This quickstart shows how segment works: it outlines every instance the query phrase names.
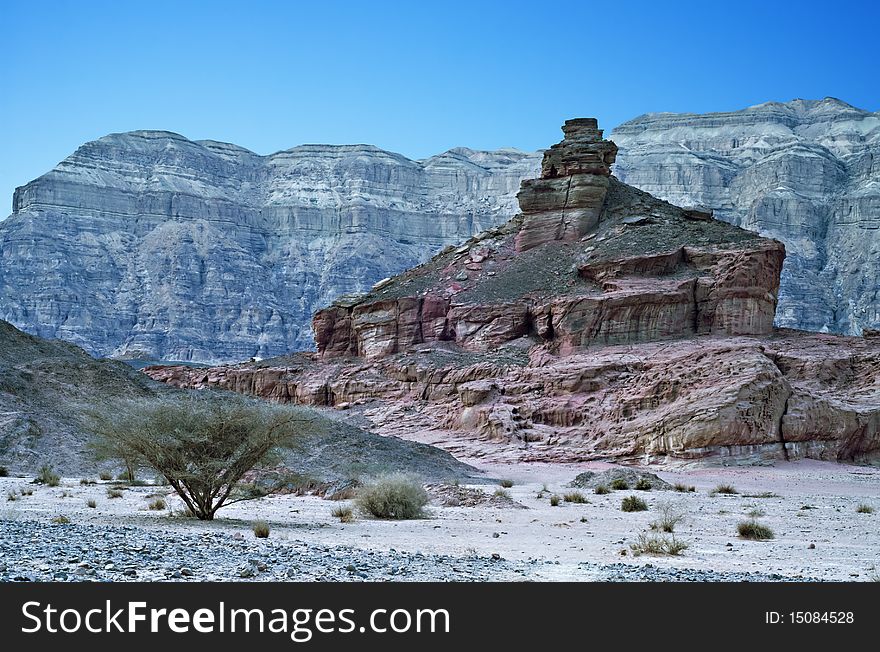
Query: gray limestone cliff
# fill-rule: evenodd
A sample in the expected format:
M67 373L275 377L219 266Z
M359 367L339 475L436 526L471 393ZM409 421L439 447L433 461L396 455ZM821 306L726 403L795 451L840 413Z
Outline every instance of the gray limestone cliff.
M767 103L731 113L697 114L649 113L621 125L609 136L620 147L613 173L625 182L678 205L700 205L713 208L719 218L783 241L787 250L776 322L780 326L857 335L865 328L878 328L880 319L880 114L863 111L831 97L820 101L796 100L785 103Z
M0 224L0 317L37 336L70 340L96 355L222 363L314 347L310 316L339 296L369 290L373 284L429 259L438 250L502 223L518 212L516 194L522 180L540 176L541 153L455 149L419 162L367 145L305 145L266 156L214 140L195 142L169 132L143 131L112 135L84 145L53 170L15 191L12 215ZM621 125L609 136L620 148L617 158L597 151L594 164L625 182L679 205L711 206L719 218L785 242L787 253L776 320L780 326L854 334L880 325L880 116L829 98L764 104L741 111L711 114L648 114ZM559 150L552 161L563 174L567 153Z
M12 215L0 224L0 317L35 335L72 341L95 355L214 362L269 356L314 347L310 324L312 312L340 295L368 290L376 282L426 260L440 249L507 220L517 211L515 195L521 180L535 174L541 157L511 149L488 152L459 148L419 162L369 145L305 145L264 157L233 145L210 141L194 142L171 132L141 131L108 136L86 144L46 174L15 191Z

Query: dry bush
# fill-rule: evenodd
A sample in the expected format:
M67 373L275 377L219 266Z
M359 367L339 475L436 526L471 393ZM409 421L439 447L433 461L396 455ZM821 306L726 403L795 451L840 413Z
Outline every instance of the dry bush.
M421 483L409 475L398 473L382 475L359 490L356 500L357 505L365 514L384 519L408 519L419 518L424 515L424 509L429 501L428 495Z
M624 498L621 504L621 510L627 512L648 511L648 506L646 502L636 496L632 495Z
M753 520L740 522L737 526L738 535L744 539L757 540L766 540L773 539L775 535L772 529Z
M158 511L165 510L167 506L166 501L162 498L158 498L150 502L148 506L150 510L154 511Z
M659 532L670 533L674 532L676 526L684 519L684 515L680 510L678 506L667 503L663 503L656 506L660 514L660 518L654 521L650 525L651 529Z
M652 535L640 534L637 543L629 545L634 555L638 556L643 554L654 555L677 556L682 552L688 548L688 544L677 540L674 536L668 537L661 535Z
M355 520L354 513L351 507L345 506L340 506L333 510L332 515L333 517L338 518L340 522L345 523L350 523Z

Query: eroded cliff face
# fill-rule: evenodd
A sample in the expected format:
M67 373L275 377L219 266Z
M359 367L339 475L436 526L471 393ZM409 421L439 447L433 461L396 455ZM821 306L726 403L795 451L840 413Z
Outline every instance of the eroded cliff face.
M561 356L541 344L530 349L511 345L488 353L464 352L451 345L425 346L369 362L359 358L318 359L313 353L250 365L201 369L180 366L147 368L149 376L179 387L228 389L272 400L360 411L381 433L438 445L463 458L502 461L574 462L603 459L646 463L809 458L842 461L876 460L880 454L880 340L779 330L765 337L702 336L670 341L600 347Z
M730 113L704 114L647 114L617 127L611 136L621 149L613 170L621 180L681 206L700 205L714 208L716 217L784 242L787 252L776 319L778 326L860 335L863 328L877 328L880 323L880 185L880 114L857 109L831 97L820 101L800 100L784 103L771 102Z
M358 410L382 432L434 444L469 458L563 462L603 459L645 462L808 457L837 460L868 460L880 457L880 339L816 334L772 328L784 252L782 244L715 219L705 212L674 207L607 175L614 150L590 120L567 122L564 142L546 152L539 181L524 181L519 197L524 212L504 225L482 233L361 296L344 300L316 314L314 322L319 353L297 355L261 363L208 369L155 367L144 370L153 378L181 387L219 387L281 401ZM569 219L570 187L603 189L575 200L577 213ZM570 151L583 152L583 165L558 156Z
M521 337L532 337L564 352L594 345L641 342L703 334L765 334L771 330L784 251L783 245L693 211L685 211L628 186L609 176L616 147L604 139L594 120L572 120L564 126L565 139L545 153L540 179L524 181L518 195L522 214L502 227L485 232L380 286L365 296L339 302L315 314L314 328L318 351L324 357L351 355L374 358L400 352L418 344L449 341L471 351L486 351Z
M314 310L344 293L362 292L378 281L426 260L444 246L508 220L516 209L514 196L521 180L537 171L540 156L511 150L483 152L459 148L420 162L367 145L340 146L306 145L263 157L233 145L209 141L194 142L170 132L142 131L108 136L85 145L50 172L16 191L12 215L0 224L0 317L38 336L64 338L97 355L212 362L264 357L313 346L310 319Z

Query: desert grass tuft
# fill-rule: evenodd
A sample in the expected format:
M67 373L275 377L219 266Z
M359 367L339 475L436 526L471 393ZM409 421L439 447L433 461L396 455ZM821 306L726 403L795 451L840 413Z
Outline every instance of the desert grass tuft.
M35 482L51 487L57 487L60 483L60 478L53 470L51 466L47 465L43 465L40 469Z
M668 537L661 535L652 535L640 534L637 542L629 546L635 556L646 554L647 555L678 556L689 547L687 543L677 540L674 536Z
M112 488L107 490L107 497L113 499L122 498L123 492L118 489Z
M673 533L676 526L684 519L684 515L676 506L669 504L659 504L658 509L661 517L650 524L650 528L653 530L666 533Z
M740 537L751 540L766 540L773 539L775 535L772 529L754 520L740 522L737 526L737 530Z
M345 523L350 523L355 520L354 513L351 507L345 506L340 506L332 511L332 516L339 519L340 522Z
M858 513L867 514L871 514L875 511L873 507L865 503L862 503L857 506L856 511Z
M648 506L646 502L637 496L632 495L624 498L621 504L621 510L625 512L631 512L646 511L648 510Z
M167 507L166 501L162 498L157 498L151 502L150 502L148 506L150 510L154 511L158 511L165 510Z
M268 524L264 521L258 521L253 524L252 528L255 538L268 538L270 534L270 528Z
M86 503L88 507L93 509L97 507L97 502L93 499L89 499Z
M560 502L560 498L559 496L554 494L549 498L550 505L554 507L559 506Z
M573 491L565 494L563 496L564 501L566 502L578 504L585 504L589 502L585 496L581 492L577 491Z
M594 493L598 495L605 495L611 493L611 491L605 484L599 484L594 489Z
M739 494L738 490L734 486L727 484L718 484L710 493L710 495L735 495Z
M626 480L622 478L618 478L613 480L610 484L610 488L613 490L626 490L630 488Z
M499 483L502 488L511 488L515 485L514 484L513 480L507 479L502 479Z

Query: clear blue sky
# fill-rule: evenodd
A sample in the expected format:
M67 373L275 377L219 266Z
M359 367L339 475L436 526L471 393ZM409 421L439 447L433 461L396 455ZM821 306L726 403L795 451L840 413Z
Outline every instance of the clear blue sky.
M371 143L418 159L460 145L481 148L512 146L532 151L558 141L564 118L595 115L606 130L645 111L729 111L765 101L833 96L870 111L880 110L880 4L874 1L796 2L680 2L498 1L335 2L331 0L209 2L0 0L0 219L9 213L12 189L47 171L82 143L109 133L138 129L167 129L191 138L230 141L263 154L305 143Z

